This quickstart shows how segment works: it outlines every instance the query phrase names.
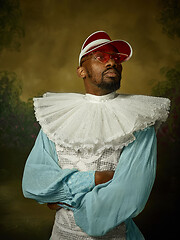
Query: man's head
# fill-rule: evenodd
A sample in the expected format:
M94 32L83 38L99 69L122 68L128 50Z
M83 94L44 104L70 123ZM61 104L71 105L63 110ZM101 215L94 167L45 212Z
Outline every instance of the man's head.
M87 93L98 95L103 95L117 90L120 86L122 67L121 63L128 60L132 56L132 51L131 47L127 42L120 40L111 41L110 37L106 33L102 31L98 31L90 35L85 41L82 47L81 52L79 58L79 66L77 70L78 76L84 79L85 88Z

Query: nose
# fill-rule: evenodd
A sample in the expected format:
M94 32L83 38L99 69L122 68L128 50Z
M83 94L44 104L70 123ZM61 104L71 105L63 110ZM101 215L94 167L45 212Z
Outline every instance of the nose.
M117 68L117 64L113 58L109 58L109 59L106 63L106 67L112 67L116 66Z

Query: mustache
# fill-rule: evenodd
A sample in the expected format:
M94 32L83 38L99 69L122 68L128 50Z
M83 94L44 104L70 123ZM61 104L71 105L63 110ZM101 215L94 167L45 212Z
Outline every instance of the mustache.
M119 71L114 67L110 67L108 68L102 72L102 76L104 76L109 70L113 70L111 71L114 72L120 77L121 75Z

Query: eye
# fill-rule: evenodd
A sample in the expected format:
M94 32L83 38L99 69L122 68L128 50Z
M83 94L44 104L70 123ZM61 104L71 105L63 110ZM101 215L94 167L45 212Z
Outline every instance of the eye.
M95 57L99 60L104 60L104 54L100 53L97 53Z
M114 59L117 60L118 60L122 57L119 55L114 55Z
M120 55L118 54L117 54L113 56L113 59L116 61L114 62L120 63L122 59Z

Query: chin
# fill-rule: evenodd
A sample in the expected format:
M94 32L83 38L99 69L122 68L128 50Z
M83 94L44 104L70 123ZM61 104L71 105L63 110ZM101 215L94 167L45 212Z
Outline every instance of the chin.
M110 91L115 91L119 89L120 87L120 81L118 81L118 82L113 79L112 81L106 81L108 82L104 81L99 84L98 85L99 88Z

